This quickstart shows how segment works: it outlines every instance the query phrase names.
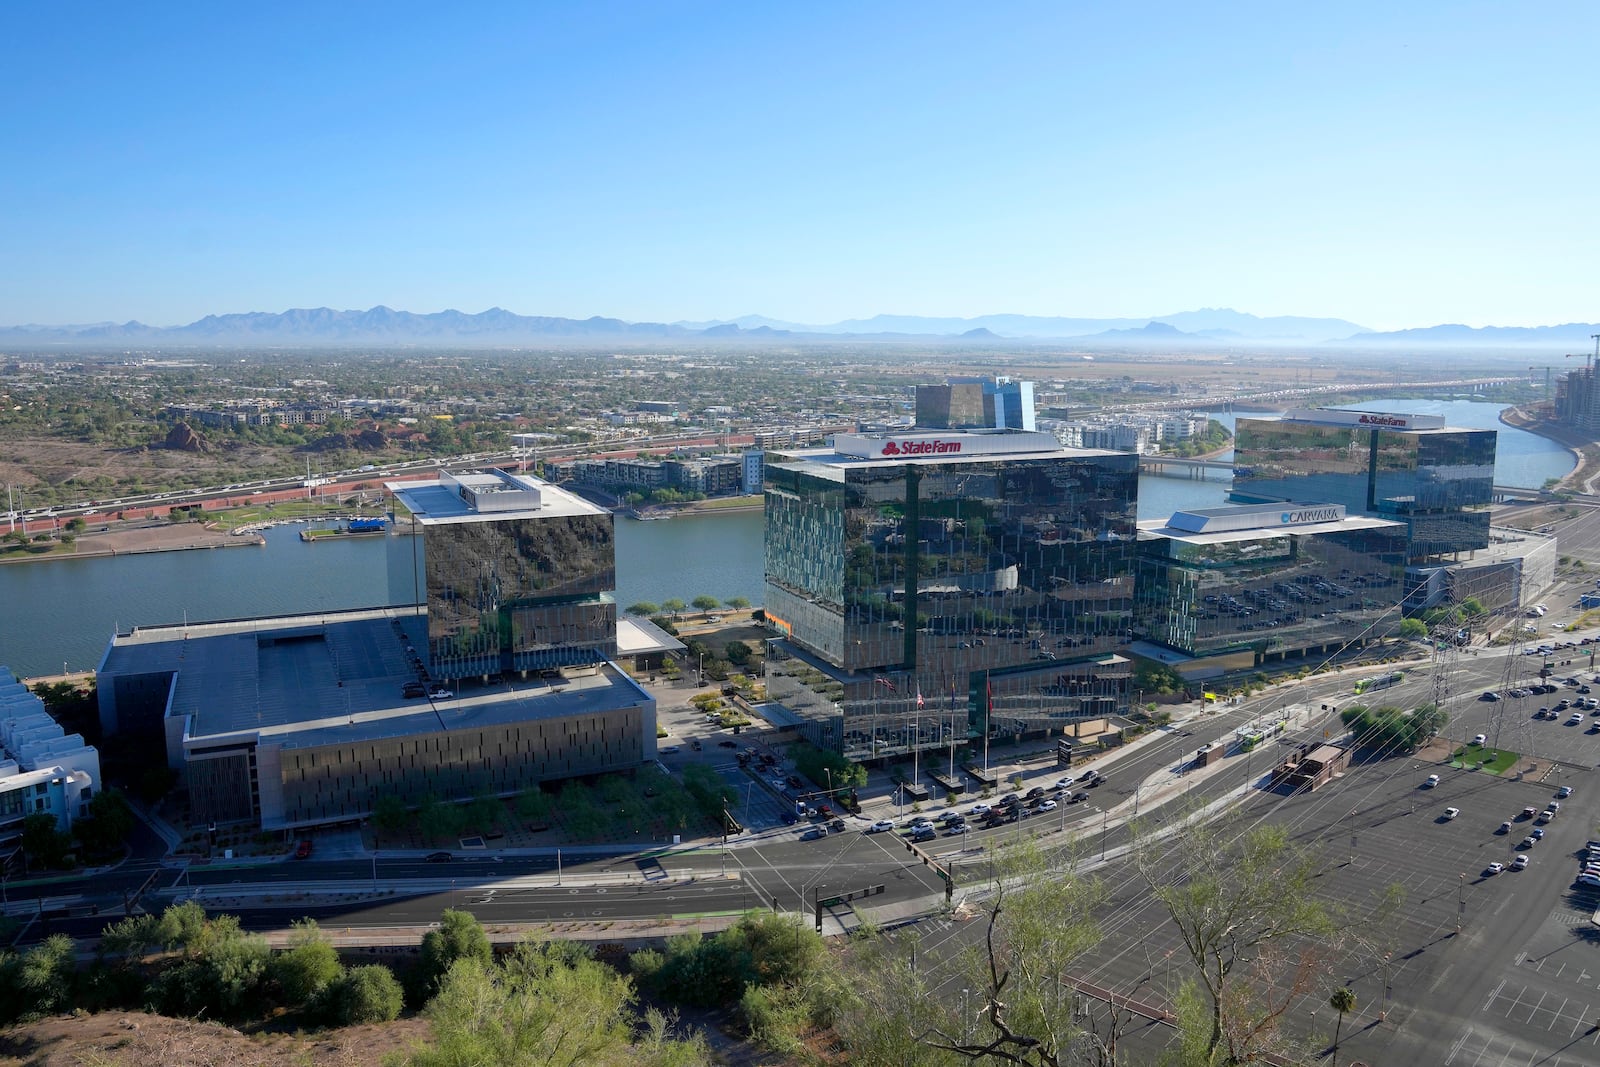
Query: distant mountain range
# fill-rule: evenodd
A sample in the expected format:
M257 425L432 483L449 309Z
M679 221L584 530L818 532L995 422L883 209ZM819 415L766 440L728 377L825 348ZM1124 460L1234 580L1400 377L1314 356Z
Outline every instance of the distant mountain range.
M963 318L881 315L823 325L795 323L752 315L729 320L663 323L633 322L597 316L585 319L520 315L496 307L474 315L454 310L420 314L380 306L365 310L304 309L212 315L186 325L159 327L138 322L0 327L0 344L101 346L110 345L221 345L302 347L343 345L516 346L662 340L815 343L865 341L975 344L1064 342L1089 347L1243 346L1282 343L1420 347L1587 345L1600 326L1589 324L1531 327L1471 327L1451 325L1378 333L1342 319L1287 316L1261 317L1225 308L1209 308L1147 318L1063 318L1005 314Z

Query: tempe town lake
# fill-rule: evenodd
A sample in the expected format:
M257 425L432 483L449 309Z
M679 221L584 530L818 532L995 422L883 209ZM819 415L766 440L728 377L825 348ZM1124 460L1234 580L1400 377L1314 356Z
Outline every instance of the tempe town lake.
M383 605L387 601L384 538L366 538L302 543L297 525L268 530L266 546L43 561L0 566L0 664L24 678L94 668L114 630L144 625L330 611ZM650 523L617 518L617 601L619 609L639 601L742 596L759 605L763 589L762 513L747 511L722 515L686 516ZM1471 401L1372 400L1349 407L1444 415L1449 425L1500 430L1495 483L1533 488L1572 469L1572 454L1549 440L1498 423L1499 406ZM1196 481L1145 476L1140 479L1140 518L1161 518L1176 510L1221 504L1228 483L1221 480ZM1234 416L1217 415L1231 430Z

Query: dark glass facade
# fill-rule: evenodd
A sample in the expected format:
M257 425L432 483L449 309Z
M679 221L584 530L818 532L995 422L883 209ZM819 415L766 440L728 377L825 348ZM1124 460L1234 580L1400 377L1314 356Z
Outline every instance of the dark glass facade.
M1247 538L1188 538L1141 532L1136 604L1137 627L1142 637L1194 657L1245 651L1256 652L1257 663L1274 654L1289 654L1387 636L1398 623L1394 611L1404 592L1406 530L1402 525L1387 525L1312 534L1277 531Z
M389 572L393 602L425 608L428 669L440 679L599 662L615 655L614 544L610 514L557 516L483 517L468 521L426 523L414 517L399 516L399 528L389 541Z
M1233 500L1248 503L1268 501L1313 501L1344 504L1351 510L1408 524L1408 557L1412 562L1484 548L1489 544L1489 514L1492 492L1497 435L1493 430L1399 430L1308 421L1240 418L1237 422Z
M980 738L992 708L991 733L1025 732L1125 706L1127 662L1111 655L1131 639L1137 469L1135 455L1063 452L925 462L830 462L804 454L769 454L766 469L766 611L770 624L785 636L768 665L768 693L800 717L812 739L859 759L902 754L914 744L935 749Z

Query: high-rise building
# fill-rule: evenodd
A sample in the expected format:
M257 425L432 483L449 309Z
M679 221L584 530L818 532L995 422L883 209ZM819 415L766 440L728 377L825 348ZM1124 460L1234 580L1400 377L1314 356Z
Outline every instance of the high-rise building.
M616 629L613 515L566 491L528 477L494 470L459 474L442 472L436 481L389 483L397 503L397 535L389 539L390 603L421 608L421 615L406 617L407 626L426 626L417 636L428 672L441 679L493 675L601 662L615 656Z
M1160 649L1135 646L1133 651L1195 677L1248 669L1291 656L1325 653L1389 636L1397 630L1404 583L1406 528L1402 523L1347 513L1344 505L1294 505L1261 504L1177 512L1168 519L1140 522L1135 614L1137 634Z
M1037 428L1035 418L1034 383L1001 376L986 377L949 377L945 385L919 385L916 389L916 424L919 428L952 430L985 428L1033 431Z
M1126 707L1129 661L1116 653L1130 640L1138 458L1130 454L1065 449L1046 433L1003 430L944 432L920 428L900 435L840 434L830 447L772 452L766 464L766 617L779 635L768 661L768 692L808 739L859 760L902 756L915 748L941 752L988 738L1038 733Z
M1236 427L1234 484L1230 499L1242 503L1297 502L1342 504L1352 511L1406 524L1408 562L1422 564L1488 547L1497 432L1447 427L1441 416L1324 409L1292 410L1279 418L1239 416Z
M972 429L993 426L992 419L986 410L984 386L979 381L955 384L916 386L915 423L917 427L946 430Z

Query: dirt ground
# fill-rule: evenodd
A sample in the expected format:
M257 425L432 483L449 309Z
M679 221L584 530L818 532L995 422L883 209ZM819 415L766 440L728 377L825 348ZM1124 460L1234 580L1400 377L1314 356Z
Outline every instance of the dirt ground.
M402 1051L432 1035L429 1023L420 1017L314 1033L262 1031L248 1034L217 1023L198 1022L134 1012L111 1012L94 1015L52 1018L0 1031L0 1067L84 1067L88 1065L126 1065L130 1067L251 1067L291 1063L349 1067L380 1062L388 1053Z
M258 534L233 536L226 528L191 522L131 525L111 524L109 530L101 531L99 527L91 527L80 534L69 552L65 550L41 556L23 554L0 557L0 563L40 562L67 556L101 556L262 544L265 540Z

